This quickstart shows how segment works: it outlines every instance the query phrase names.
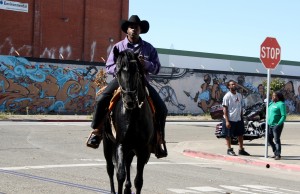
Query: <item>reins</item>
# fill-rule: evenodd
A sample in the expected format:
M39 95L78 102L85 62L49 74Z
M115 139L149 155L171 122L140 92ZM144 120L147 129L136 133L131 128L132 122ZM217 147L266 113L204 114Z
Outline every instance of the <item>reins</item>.
M120 83L120 80L118 79L119 86L121 90L121 94L124 95L128 95L134 97L134 101L136 102L138 107L141 108L143 106L145 98L144 99L144 100L140 102L139 97L139 93L138 91L139 85L142 85L142 81L141 80L143 76L140 74L138 66L138 61L136 59L132 59L127 62L130 64L134 64L136 68L137 77L139 77L135 80L136 82L136 89L132 90L128 90L124 89ZM117 75L123 70L124 66L127 63L120 63L119 60L116 64L119 68L118 67ZM124 104L126 104L126 102L122 96L123 105ZM121 58L120 62L122 60Z

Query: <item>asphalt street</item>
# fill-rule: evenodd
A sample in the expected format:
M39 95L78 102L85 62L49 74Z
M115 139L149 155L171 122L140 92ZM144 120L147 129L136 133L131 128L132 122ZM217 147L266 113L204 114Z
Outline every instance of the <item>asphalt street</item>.
M177 122L173 121L167 123L166 131L169 156L163 159L156 159L153 155L145 168L143 193L220 193L300 193L298 182L300 177L299 166L299 146L297 142L299 135L295 135L298 123L288 123L283 134L283 159L279 161L264 157L264 139L245 142L245 146L252 156L248 157L230 157L226 155L225 140L214 137L214 130L215 122ZM41 122L0 121L0 153L1 157L0 168L0 193L109 193L109 182L106 172L105 161L102 151L102 146L96 150L87 148L84 143L89 133L89 122L65 122L61 121ZM136 161L132 165L132 176L134 176ZM265 164L270 164L270 168L266 168Z

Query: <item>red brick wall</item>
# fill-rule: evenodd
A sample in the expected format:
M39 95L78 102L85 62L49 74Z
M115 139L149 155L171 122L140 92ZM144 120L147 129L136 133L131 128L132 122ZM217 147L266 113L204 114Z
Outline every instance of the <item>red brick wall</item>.
M32 53L32 44L33 38L32 34L33 32L33 7L29 6L29 12L27 13L11 11L4 10L0 9L0 24L1 28L0 33L0 55L16 55L15 50L22 55L26 56L30 56ZM27 2L31 5L34 0L21 0L18 2Z
M4 10L0 10L0 23L1 27L0 36L0 55L17 55L16 51L22 56L28 57L60 59L94 61L99 61L103 62L102 58L106 60L107 54L107 49L110 44L108 38L113 38L115 43L123 38L124 36L120 29L120 19L128 19L129 0L36 0L18 0L16 1L29 4L29 13Z

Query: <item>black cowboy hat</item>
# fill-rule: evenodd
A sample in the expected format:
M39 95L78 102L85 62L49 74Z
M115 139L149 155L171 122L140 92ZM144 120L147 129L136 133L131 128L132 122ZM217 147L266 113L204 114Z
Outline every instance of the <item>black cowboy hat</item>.
M144 20L141 21L139 17L137 15L133 15L128 19L130 20L122 20L121 23L121 28L124 33L127 33L128 26L131 24L136 24L140 26L141 30L141 34L146 33L147 33L149 29L149 25L148 21Z

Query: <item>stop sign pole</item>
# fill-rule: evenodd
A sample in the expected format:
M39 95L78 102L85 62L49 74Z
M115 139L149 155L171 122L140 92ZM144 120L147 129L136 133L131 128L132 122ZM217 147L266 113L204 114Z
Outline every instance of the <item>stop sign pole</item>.
M263 42L261 45L260 50L260 59L263 64L267 70L267 94L266 111L265 140L265 158L268 158L268 116L269 118L268 111L270 91L270 76L271 78L270 71L271 69L275 69L279 63L281 59L281 48L276 39L277 38L267 37Z

